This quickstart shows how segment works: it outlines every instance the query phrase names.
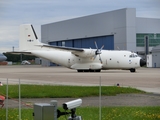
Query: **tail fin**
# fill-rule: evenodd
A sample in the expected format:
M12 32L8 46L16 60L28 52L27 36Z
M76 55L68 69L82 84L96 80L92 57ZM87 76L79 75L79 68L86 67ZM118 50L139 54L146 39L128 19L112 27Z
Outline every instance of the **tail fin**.
M24 24L20 26L20 36L19 45L19 49L20 51L31 50L36 49L36 46L34 46L40 44L40 43L36 34L32 25L30 24Z

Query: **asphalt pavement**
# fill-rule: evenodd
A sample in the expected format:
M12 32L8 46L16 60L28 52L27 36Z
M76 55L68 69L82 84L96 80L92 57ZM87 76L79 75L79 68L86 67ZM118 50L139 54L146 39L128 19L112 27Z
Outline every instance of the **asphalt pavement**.
M71 70L63 67L44 67L37 65L20 65L18 66L15 65L11 66L0 66L0 80L3 84L7 84L7 80L8 80L8 84L19 84L19 79L21 83L21 84L25 84L54 85L63 85L86 86L99 86L100 84L103 86L111 86L119 84L121 88L122 87L131 87L143 90L149 93L147 94L122 94L114 96L102 96L101 102L103 107L104 106L160 106L160 68L141 68L137 69L136 73L130 73L130 71L124 70L105 70L99 73L79 73L75 70ZM23 102L24 100L24 108L27 105L31 106L35 103L49 103L51 99L52 100L56 100L58 101L58 105L61 106L63 102L69 101L74 99L76 98L43 98L39 99L22 99ZM98 106L99 104L99 97L88 97L86 98L82 98L83 102L82 106ZM18 101L16 100L9 99L8 102L8 106L11 107L17 107ZM5 106L3 107L6 107L7 100L6 102L5 100Z

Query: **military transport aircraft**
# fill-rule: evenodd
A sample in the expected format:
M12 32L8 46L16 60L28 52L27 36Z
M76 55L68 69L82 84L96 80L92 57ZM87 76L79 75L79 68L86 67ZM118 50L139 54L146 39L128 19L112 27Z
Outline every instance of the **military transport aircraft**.
M0 53L0 62L4 61L8 58L4 55L3 54L3 53Z
M95 43L96 49L92 49L74 48L70 47L54 46L47 44L42 43L39 41L37 36L32 25L30 24L24 24L20 26L20 36L19 47L19 51L15 52L10 52L8 53L21 54L34 55L38 57L47 59L52 62L66 67L68 68L77 70L79 72L100 72L101 70L116 69L130 70L131 72L135 72L137 67L138 68L143 66L147 63L139 57L136 53L130 51L112 50L103 50L103 45L99 50L95 41Z

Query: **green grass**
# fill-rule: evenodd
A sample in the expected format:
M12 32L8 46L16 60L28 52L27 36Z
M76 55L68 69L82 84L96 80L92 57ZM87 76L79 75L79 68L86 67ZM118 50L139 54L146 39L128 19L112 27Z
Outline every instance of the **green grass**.
M159 120L160 118L160 107L103 107L102 110L102 117L101 115L102 120ZM99 120L99 108L97 107L78 107L77 110L76 114L82 116L83 120ZM33 120L33 115L32 117L33 109L22 109L21 114L22 112L21 116L22 120ZM8 116L8 120L18 120L18 109L9 109ZM5 120L6 118L6 113L5 109L0 109L0 120ZM57 120L66 120L65 117L66 116L62 116ZM67 117L68 119L68 116Z
M21 85L21 98L67 98L71 97L76 98L81 97L98 96L99 94L99 87L97 86L60 86L42 85ZM106 95L109 96L124 93L143 93L145 92L132 88L128 87L124 87L108 86L102 86L102 95ZM12 98L18 98L18 85L9 85L8 88L8 92L9 90L8 96ZM0 95L5 95L6 93L6 87L5 85L0 87Z
M98 96L99 94L99 87L93 86L95 87L85 86L61 86L41 85L21 85L21 94L22 98L42 98L46 97L50 98L54 97L55 98L70 97L74 97L76 98L81 97ZM158 106L156 107L102 107L102 117L101 115L102 120L156 120L160 119L160 107ZM99 108L97 107L78 107L77 110L76 114L82 116L83 120L99 120ZM124 93L144 93L144 92L130 87L126 88L113 86L108 87L106 86L102 86L102 95L114 95ZM34 120L32 115L33 111L33 109L28 108L30 109L22 109L21 114L22 112L22 120ZM18 111L20 111L16 108L9 108L8 113L8 120L18 120ZM9 97L14 98L18 98L18 85L9 85ZM0 120L5 120L6 118L6 111L3 107L3 109L0 109ZM0 94L5 96L6 92L6 87L5 85L1 87L0 88ZM61 116L58 120L66 120L65 116ZM62 108L59 109L63 112Z

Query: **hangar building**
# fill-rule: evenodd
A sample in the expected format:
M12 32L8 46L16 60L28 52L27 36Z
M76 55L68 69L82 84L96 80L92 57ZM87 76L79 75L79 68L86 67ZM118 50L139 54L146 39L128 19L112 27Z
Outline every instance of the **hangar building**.
M152 49L152 54L148 54L147 57L147 67L149 67L160 68L160 45L157 46Z
M81 17L62 21L51 23L45 24L41 26L41 40L43 43L47 43L51 45L65 46L70 47L87 48L91 48L95 49L95 46L94 41L96 41L98 45L99 49L102 45L104 45L104 49L109 50L130 50L142 55L148 54L152 49L155 45L156 46L160 44L160 19L148 18L144 18L136 17L136 9L134 8L123 8L125 9L116 10L97 14ZM46 60L42 60L42 65L46 66L50 66L51 64L50 62Z

